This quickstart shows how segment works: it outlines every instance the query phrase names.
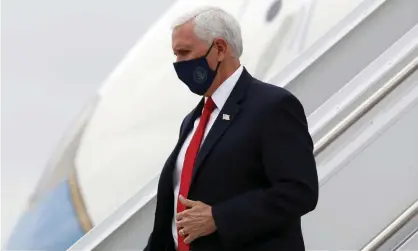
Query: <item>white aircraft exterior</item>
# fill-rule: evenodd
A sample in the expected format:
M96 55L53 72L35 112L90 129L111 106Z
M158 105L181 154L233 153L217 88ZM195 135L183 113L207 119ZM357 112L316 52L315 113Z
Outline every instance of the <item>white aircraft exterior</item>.
M252 75L262 80L268 79L314 42L341 19L358 5L363 0L230 0L179 0L169 9L140 40L110 75L89 106L77 119L76 123L66 134L61 146L55 153L32 198L26 211L19 221L5 249L38 250L65 250L92 228L100 223L138 191L158 175L169 153L177 140L181 120L198 101L199 97L192 94L177 78L172 63L175 59L171 49L171 24L174 18L186 11L205 5L218 6L235 15L241 25L244 44L244 52L241 58L242 63Z

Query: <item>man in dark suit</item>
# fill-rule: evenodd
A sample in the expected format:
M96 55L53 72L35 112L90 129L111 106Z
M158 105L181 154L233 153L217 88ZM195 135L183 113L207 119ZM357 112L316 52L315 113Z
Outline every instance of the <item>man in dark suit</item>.
M197 251L246 251L305 250L301 229L301 216L315 209L318 198L318 180L311 139L302 105L291 93L279 87L264 83L252 77L238 61L243 49L239 24L231 15L218 8L204 8L185 15L174 26L172 37L173 51L177 58L174 67L178 76L193 93L203 96L200 103L186 116L181 125L179 139L163 168L159 182L154 226L145 251L158 251L190 250Z

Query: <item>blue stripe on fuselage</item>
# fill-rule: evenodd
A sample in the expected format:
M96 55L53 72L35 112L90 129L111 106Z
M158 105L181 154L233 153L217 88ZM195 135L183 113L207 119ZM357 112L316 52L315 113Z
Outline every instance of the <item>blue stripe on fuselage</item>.
M85 234L76 215L70 192L70 187L67 179L54 189L45 195L39 203L32 208L26 211L19 220L10 238L6 247L7 250L45 250L58 251L67 249Z

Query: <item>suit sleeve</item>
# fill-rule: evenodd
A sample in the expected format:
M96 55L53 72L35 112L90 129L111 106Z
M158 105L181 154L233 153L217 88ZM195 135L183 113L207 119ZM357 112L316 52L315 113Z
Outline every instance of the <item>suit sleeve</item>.
M144 251L151 251L151 245L152 237L152 233L151 233L148 239L148 240L147 244L143 250Z
M218 233L226 247L235 247L273 232L279 233L290 222L294 222L303 215L313 210L316 206L318 198L318 180L315 160L313 154L313 144L308 129L303 107L297 99L291 93L267 107L268 111L264 115L260 134L261 138L259 145L264 172L270 184L268 189L254 190L213 206L212 211Z

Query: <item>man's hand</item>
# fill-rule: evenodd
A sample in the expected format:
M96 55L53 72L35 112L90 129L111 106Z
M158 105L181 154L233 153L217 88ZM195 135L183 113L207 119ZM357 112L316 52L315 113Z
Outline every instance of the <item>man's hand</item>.
M189 200L180 195L179 199L180 203L190 209L188 209L182 212L177 214L176 219L177 226L179 230L179 234L185 237L184 242L189 245L191 242L199 237L208 235L216 231L216 226L212 214L212 207L201 202Z

